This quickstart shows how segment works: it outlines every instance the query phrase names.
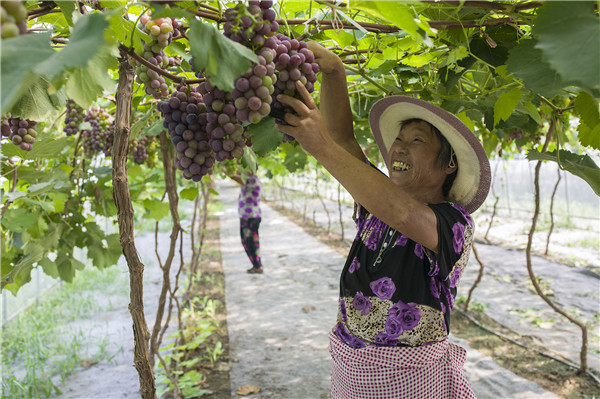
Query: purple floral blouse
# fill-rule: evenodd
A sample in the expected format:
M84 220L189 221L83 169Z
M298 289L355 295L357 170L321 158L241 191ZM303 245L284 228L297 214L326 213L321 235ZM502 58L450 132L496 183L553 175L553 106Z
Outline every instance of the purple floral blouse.
M419 346L444 340L449 333L450 315L461 274L467 263L472 244L474 226L471 216L459 205L451 203L429 204L437 218L440 251L436 254L391 228L358 204L355 219L358 229L341 276L338 315L335 330L338 338L353 348L359 348L371 345L380 346Z
M238 199L238 214L241 219L256 218L261 218L260 199L260 184L257 176L247 176L245 183L241 185L240 193Z

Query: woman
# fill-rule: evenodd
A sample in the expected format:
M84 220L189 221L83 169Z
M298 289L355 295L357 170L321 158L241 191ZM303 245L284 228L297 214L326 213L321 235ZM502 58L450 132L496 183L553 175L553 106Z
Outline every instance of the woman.
M254 274L259 274L263 273L263 267L260 255L259 228L261 221L260 194L260 183L255 173L251 171L247 171L244 175L244 178L238 175L230 177L241 185L240 192L238 199L238 212L240 220L240 234L242 244L249 259L252 264L251 268L247 270L247 273Z
M287 113L284 120L288 125L277 125L279 130L292 136L330 172L350 193L356 202L355 215L358 231L341 275L338 320L330 335L332 360L332 398L475 398L463 372L465 350L448 342L451 312L460 275L467 263L473 236L473 223L470 214L480 206L488 192L490 181L489 163L483 149L471 131L456 117L439 108L420 100L402 96L383 98L370 111L371 128L388 170L389 178L369 164L355 138L343 64L339 58L312 41L308 46L314 53L322 74L320 112L304 87L297 85L301 100L283 95L278 98L293 108L295 114Z

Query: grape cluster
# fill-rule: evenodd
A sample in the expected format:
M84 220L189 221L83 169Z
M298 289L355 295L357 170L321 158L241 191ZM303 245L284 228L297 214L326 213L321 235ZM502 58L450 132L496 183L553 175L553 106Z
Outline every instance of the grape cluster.
M206 107L202 100L202 94L193 86L178 85L177 89L168 100L158 102L157 107L164 119L163 126L167 129L176 150L175 163L178 169L182 170L184 178L198 181L205 175L211 171L215 161L215 157L209 144L210 135L206 132L207 116Z
M7 138L14 144L18 146L22 150L27 151L31 151L36 137L37 137L37 132L35 128L37 122L25 119L15 118L10 117L2 120L1 131L2 136Z
M27 32L27 21L28 13L21 1L3 1L0 5L0 35L2 39L14 37Z
M85 115L83 109L79 106L72 100L66 100L66 106L65 125L63 130L67 136L76 135L79 131L79 126L84 119Z
M198 90L202 95L202 100L206 107L207 115L207 119L206 130L209 135L209 146L214 152L216 161L221 161L241 158L243 154L243 147L245 146L244 135L244 129L237 117L232 94L224 91L213 85L207 80L198 86Z
M92 107L85 113L84 122L88 122L91 126L91 129L82 129L81 131L83 138L83 147L85 152L90 155L94 155L101 152L107 156L111 155L113 141L114 139L114 121L110 122L110 115L103 109L99 107Z
M130 146L130 153L132 154L134 162L139 164L143 164L148 158L148 153L146 149L146 146L148 139L147 135L137 140L135 139L131 141Z
M276 55L275 50L265 47L259 49L258 58L259 63L251 68L248 72L236 79L234 83L235 88L232 92L232 96L235 102L237 120L243 122L258 123L270 113L272 100L271 96L275 91L274 85L277 80L275 73L275 65L273 61Z
M274 61L278 76L273 95L273 98L282 93L291 96L296 96L296 81L300 81L307 89L309 93L314 92L314 83L317 79L316 73L320 71L317 63L315 63L314 54L307 47L307 43L301 40L291 39L286 35L279 33L274 37L267 39L264 46L276 50L276 56ZM286 106L274 99L273 107L286 111Z
M175 19L169 18L160 18L155 20L151 20L149 15L143 15L140 19L139 29L151 36L152 41L148 43L144 42L144 49L143 54L140 54L146 61L162 69L175 64L174 58L165 55L164 48L172 42L173 37L179 35L178 27L179 23ZM167 97L169 93L168 86L164 78L156 71L138 62L134 59L130 57L129 61L131 65L136 67L136 81L141 84L145 84L145 91L147 95L151 95L156 99Z
M273 0L250 0L247 9L244 4L240 2L233 8L227 9L224 14L226 21L224 25L224 35L230 39L251 48L262 47L266 38L273 35L279 29L279 23L275 20L276 14L272 8Z

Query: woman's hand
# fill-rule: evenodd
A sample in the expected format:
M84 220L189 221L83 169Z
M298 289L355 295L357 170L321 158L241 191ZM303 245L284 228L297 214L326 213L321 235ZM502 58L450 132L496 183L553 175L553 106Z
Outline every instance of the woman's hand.
M287 125L277 124L276 128L280 131L294 137L307 152L314 156L316 156L334 142L327 132L322 116L313 99L303 84L297 80L296 85L297 92L301 95L299 99L286 95L281 95L277 96L277 100L291 107L296 114L286 113L284 119Z
M315 61L319 66L320 71L324 74L329 74L343 72L341 73L345 73L344 66L340 58L335 54L329 50L328 50L315 41L309 41L307 44L308 49L313 52L315 57Z

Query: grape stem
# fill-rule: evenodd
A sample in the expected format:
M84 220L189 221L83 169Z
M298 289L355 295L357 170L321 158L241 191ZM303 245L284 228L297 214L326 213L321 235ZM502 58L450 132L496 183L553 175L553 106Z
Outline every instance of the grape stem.
M177 83L187 84L191 84L203 82L206 78L194 79L185 79L179 76L170 73L164 70L157 66L152 64L136 53L133 48L130 48L121 43L118 48L129 55L128 56L133 58L150 69L151 69L163 76Z

